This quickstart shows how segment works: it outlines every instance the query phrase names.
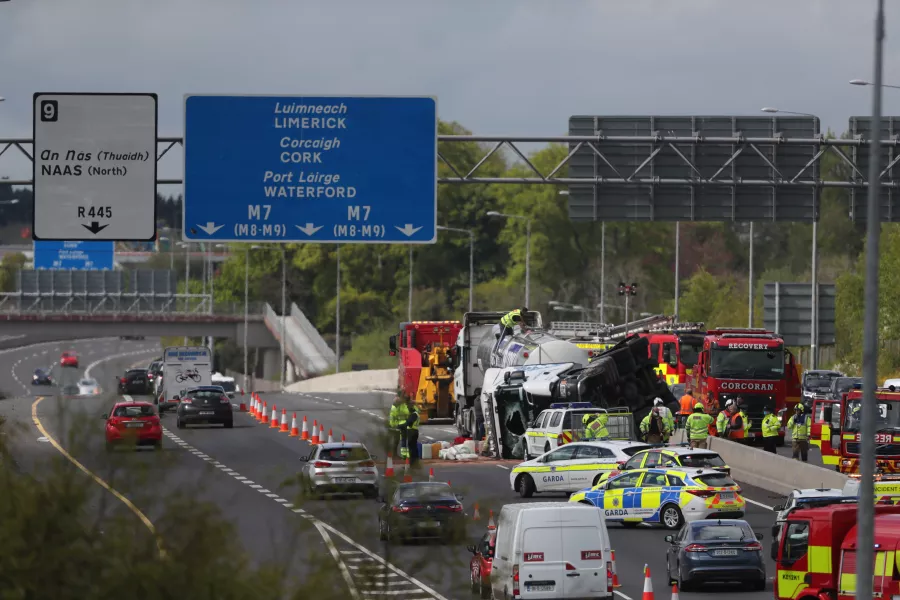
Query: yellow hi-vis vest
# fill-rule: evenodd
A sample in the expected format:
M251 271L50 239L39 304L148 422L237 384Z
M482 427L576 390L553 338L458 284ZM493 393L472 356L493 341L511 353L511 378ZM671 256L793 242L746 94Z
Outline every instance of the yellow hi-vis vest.
M708 414L700 412L695 412L688 416L686 420L686 429L689 431L689 440L705 440L709 434L708 428L713 422L713 418Z
M763 437L773 437L779 435L780 424L780 420L775 414L768 414L763 419L761 425Z
M809 436L809 427L810 419L808 415L801 415L802 422L796 421L797 415L793 415L789 420L787 424L787 428L791 433L792 440L799 441L807 441Z

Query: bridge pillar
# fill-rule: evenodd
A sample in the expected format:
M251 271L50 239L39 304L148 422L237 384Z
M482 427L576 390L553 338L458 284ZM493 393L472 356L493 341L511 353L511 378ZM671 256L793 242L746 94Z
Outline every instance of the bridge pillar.
M280 377L279 365L280 361L280 350L274 349L262 349L262 361L263 371L262 378L269 381L278 381Z

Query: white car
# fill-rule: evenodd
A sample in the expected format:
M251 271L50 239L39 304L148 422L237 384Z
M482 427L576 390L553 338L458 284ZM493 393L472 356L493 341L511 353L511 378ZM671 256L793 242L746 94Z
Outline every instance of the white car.
M212 374L211 379L211 384L214 385L221 386L224 390L226 394L230 399L234 399L236 395L242 394L240 386L236 385L234 377L225 376L217 372Z
M574 492L597 484L603 474L618 470L619 465L624 463L637 452L652 448L645 443L620 440L572 442L544 454L534 459L523 462L512 469L510 475L510 488L525 498L531 497L534 493L553 492Z
M78 387L79 389L78 396L92 396L100 394L100 388L98 382L95 380L90 378L86 378L78 381Z

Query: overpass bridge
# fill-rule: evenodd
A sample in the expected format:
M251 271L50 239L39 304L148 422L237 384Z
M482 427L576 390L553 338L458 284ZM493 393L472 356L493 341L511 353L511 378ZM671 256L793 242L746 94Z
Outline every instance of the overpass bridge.
M4 335L64 339L105 336L182 337L230 338L241 344L246 337L248 347L262 350L263 378L278 378L283 332L287 380L313 377L327 372L335 362L335 354L295 303L288 315L281 316L267 303L250 303L247 307L237 302L216 303L210 294L178 293L175 273L167 270L140 270L131 272L78 270L22 270L17 273L18 292L0 293L0 330Z

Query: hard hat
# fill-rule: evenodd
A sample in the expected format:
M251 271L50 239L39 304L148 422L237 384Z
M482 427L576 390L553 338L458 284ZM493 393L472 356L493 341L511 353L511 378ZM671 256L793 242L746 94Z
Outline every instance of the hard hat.
M800 412L804 409L803 408L802 404L799 403L795 405L794 409L795 411Z
M662 398L656 397L654 401L654 406L659 406L663 404Z
M700 404L699 402L694 405L694 409L697 410L703 410L703 406L701 402Z
M725 406L728 407L734 405L734 400L730 399L728 401L727 399Z

